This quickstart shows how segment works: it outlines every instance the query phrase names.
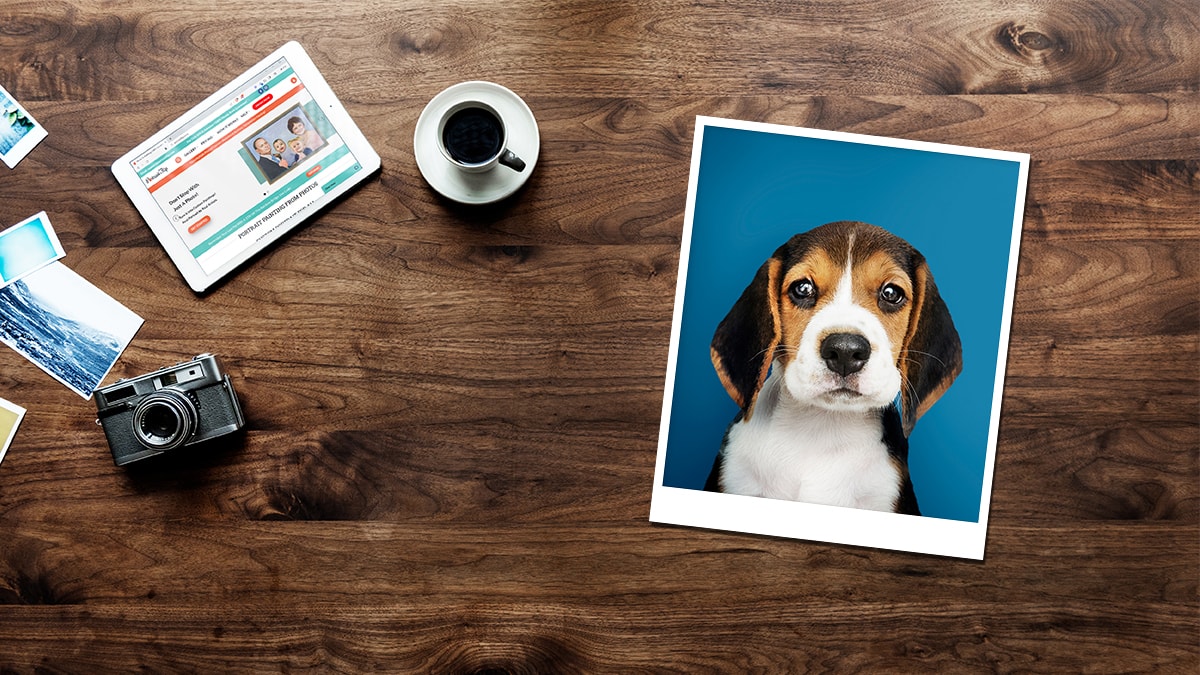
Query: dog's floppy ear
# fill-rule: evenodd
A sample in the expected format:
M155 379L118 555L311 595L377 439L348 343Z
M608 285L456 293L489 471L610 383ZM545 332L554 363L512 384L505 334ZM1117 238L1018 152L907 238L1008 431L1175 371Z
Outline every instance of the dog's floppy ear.
M746 288L716 329L710 346L712 362L727 392L743 411L743 419L750 419L757 395L768 374L775 350L780 340L779 280L782 262L778 257L771 257L760 267L750 285Z
M921 260L914 274L914 288L913 309L900 358L900 369L904 382L902 389L904 435L909 436L916 422L942 395L962 370L961 342L947 307L939 293L927 264Z

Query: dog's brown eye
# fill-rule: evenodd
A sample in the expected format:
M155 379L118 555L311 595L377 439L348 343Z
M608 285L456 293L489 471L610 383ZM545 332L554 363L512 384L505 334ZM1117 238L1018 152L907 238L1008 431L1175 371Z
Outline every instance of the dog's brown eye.
M804 307L812 307L815 303L817 294L817 290L814 283L808 279L802 279L791 284L788 292L791 299L797 306Z
M879 299L881 308L888 309L897 309L901 307L906 299L904 291L894 284L889 283L883 286L879 292Z

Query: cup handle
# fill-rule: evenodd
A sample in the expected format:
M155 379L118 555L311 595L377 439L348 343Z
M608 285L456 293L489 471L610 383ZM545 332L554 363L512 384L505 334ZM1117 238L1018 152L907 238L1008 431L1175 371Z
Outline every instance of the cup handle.
M518 172L524 171L526 165L523 160L510 150L506 149L501 156L499 160L499 163L512 169Z

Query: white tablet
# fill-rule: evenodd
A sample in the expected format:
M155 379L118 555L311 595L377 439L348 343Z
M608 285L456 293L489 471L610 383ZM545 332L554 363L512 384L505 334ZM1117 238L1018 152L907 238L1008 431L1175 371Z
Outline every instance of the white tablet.
M378 169L381 161L299 44L291 41L115 162L112 171L193 291L203 291Z

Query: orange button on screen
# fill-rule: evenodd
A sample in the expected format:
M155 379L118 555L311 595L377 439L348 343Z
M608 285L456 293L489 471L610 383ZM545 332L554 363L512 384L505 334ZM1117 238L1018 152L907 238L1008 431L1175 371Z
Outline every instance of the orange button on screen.
M193 234L210 222L211 222L211 217L206 215L188 227L188 232Z
M306 177L311 177L322 169L322 165L317 165L311 169L306 172Z

